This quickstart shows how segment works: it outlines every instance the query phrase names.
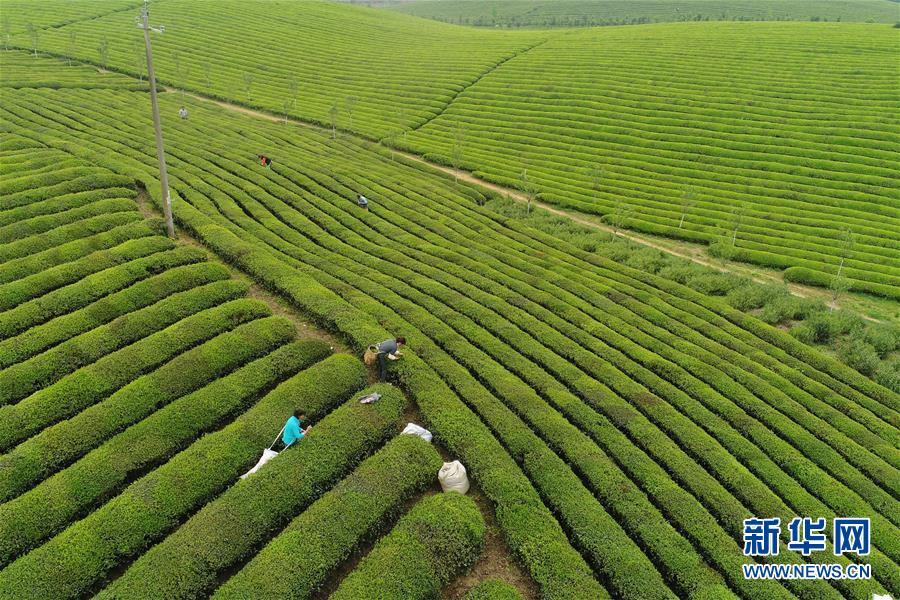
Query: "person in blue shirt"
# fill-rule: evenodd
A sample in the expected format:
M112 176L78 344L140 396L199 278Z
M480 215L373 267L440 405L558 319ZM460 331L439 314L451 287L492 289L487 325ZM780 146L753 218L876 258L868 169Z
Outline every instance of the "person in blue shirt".
M296 442L304 438L310 428L309 426L302 430L302 424L306 417L303 411L298 410L288 419L285 425L282 437L282 442L286 449Z

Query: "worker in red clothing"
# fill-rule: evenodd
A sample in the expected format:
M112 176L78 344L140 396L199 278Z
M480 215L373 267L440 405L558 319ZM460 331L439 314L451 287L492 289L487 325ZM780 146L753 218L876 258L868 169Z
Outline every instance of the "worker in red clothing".
M263 154L259 154L256 156L260 159L261 165L267 168L271 168L272 160L267 156Z

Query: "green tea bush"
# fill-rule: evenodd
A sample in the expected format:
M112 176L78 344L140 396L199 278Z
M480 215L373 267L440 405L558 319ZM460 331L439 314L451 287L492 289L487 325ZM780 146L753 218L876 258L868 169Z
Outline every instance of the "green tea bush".
M744 311L748 311L760 308L780 299L789 297L790 293L785 286L776 284L762 285L755 283L750 284L730 290L726 295L726 301L734 308Z
M73 283L21 304L0 314L0 339L5 339L58 316L74 311L98 299L127 287L138 281L160 273L173 267L205 261L207 257L203 251L195 248L179 247L171 250L160 252L117 265L85 277Z
M205 263L174 268L136 283L129 287L100 299L84 307L41 324L13 337L0 342L0 369L23 361L51 347L112 321L121 316L151 305L173 294L201 286L209 286L208 290L223 294L223 298L234 299L247 293L248 285L238 281L221 278L229 276L214 265Z
M848 338L839 340L836 345L836 351L839 358L846 364L867 376L872 376L880 363L880 357L875 347L871 344L859 339Z
M121 213L133 213L135 209L134 201L129 198L112 198L100 200L84 206L74 208L53 214L37 216L0 227L0 239L12 241L49 232L56 228L65 226L94 216Z
M496 579L487 579L480 582L469 590L463 597L464 600L522 600L522 596L515 587L500 580Z
M880 323L876 325L867 325L861 335L863 340L872 346L881 358L885 358L890 353L900 349L900 327L887 323Z
M469 497L451 492L429 496L417 504L399 522L391 532L376 545L351 574L346 577L332 596L337 600L357 599L362 597L422 599L434 597L456 574L472 565L480 553L484 542L485 524L477 505Z
M313 424L313 430L295 448L285 451L254 475L235 484L216 499L211 501L166 539L143 555L119 578L99 595L101 599L135 595L144 598L169 598L208 594L217 584L222 574L244 563L256 549L284 528L294 516L305 509L396 432L406 402L401 391L381 385L365 390L381 392L382 396L375 404L365 405L352 398L320 422Z
M874 379L880 384L896 393L900 394L900 355L895 355L883 361L875 370Z
M0 496L4 501L22 492L50 474L72 462L125 428L130 426L177 399L198 389L290 341L295 336L291 324L281 319L263 318L237 327L189 350L156 370L139 378L100 403L67 420L46 429L0 458L0 466L5 467L8 476L0 486ZM328 354L327 345L320 342L308 342L301 345L307 356L306 361L292 363L304 368Z
M806 319L816 312L824 312L827 308L821 300L802 298L794 296L780 296L772 299L763 306L759 314L759 318L768 324L777 324L789 321Z
M156 368L184 351L237 325L270 314L268 306L258 301L239 299L192 315L127 347L107 355L92 364L83 367L15 404L0 407L0 448L6 450L48 426L67 418L94 404L141 375Z
M740 286L745 282L744 278L727 273L703 273L689 279L686 283L687 286L706 295L717 296L723 296L734 290Z
M226 299L216 287L208 289L202 285L193 289L174 294L148 307L130 313L73 338L39 355L0 371L0 395L13 403L54 382L83 366L90 364L123 347L136 342L189 316L217 305ZM191 280L193 275L190 270L211 272L212 276L203 279L224 279L228 277L228 270L220 264L201 263L189 266L177 275Z
M8 310L22 303L74 282L99 271L133 260L174 248L174 244L166 238L154 236L126 241L108 250L100 250L80 259L62 264L0 286L0 310Z
M46 250L20 258L0 263L0 283L5 283L39 273L51 267L75 260L94 252L109 248L130 240L154 235L159 233L159 228L154 226L151 221L145 220L128 223L97 234L67 242Z
M351 474L297 517L243 568L214 593L214 598L244 598L259 594L275 598L295 598L310 597L321 587L330 573L357 550L364 540L374 535L401 509L403 502L416 492L434 482L442 461L434 447L417 436L401 435L387 443L385 447L366 460Z
M402 410L400 398L370 407L351 400L347 406L315 424L321 435L313 434L299 446L246 481L234 484L240 473L250 467L272 440L287 415L300 406L309 406L308 413L318 416L357 390L366 378L360 361L347 356L333 356L288 380L223 429L199 439L162 466L129 485L122 493L41 546L0 571L0 594L12 596L32 595L44 588L55 597L81 596L97 587L114 567L139 554L183 522L186 517L217 496L218 506L223 506L226 498L236 498L259 489L261 479L272 481L276 472L294 483L279 481L279 490L290 490L291 505L279 491L266 490L266 500L289 510L298 508L296 500L310 502L319 491L325 489L360 458L360 444L371 449L393 430ZM136 581L141 597L150 598L155 585L178 585L155 576ZM236 516L227 518L219 530L204 529L202 536L233 533L245 522ZM265 520L272 516L257 510L255 501L235 506ZM232 551L241 551L255 539L238 536L231 539ZM361 419L357 407L368 408L371 419ZM253 535L267 535L269 525L264 523ZM132 579L127 575L116 580L116 586L124 586ZM216 456L216 469L209 468L209 456ZM194 523L210 510L194 514ZM230 485L229 493L219 494ZM187 477L192 485L183 485Z

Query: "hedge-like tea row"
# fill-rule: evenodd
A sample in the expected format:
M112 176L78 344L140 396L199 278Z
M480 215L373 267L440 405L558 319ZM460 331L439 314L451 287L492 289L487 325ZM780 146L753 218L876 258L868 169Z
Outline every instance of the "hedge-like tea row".
M357 359L338 355L329 358L287 380L223 429L201 438L165 464L132 484L120 494L40 547L20 558L0 572L0 595L16 596L46 594L55 598L81 597L94 589L111 570L133 558L174 528L196 509L215 497L258 459L260 452L270 444L288 414L301 405L312 419L318 418L365 383L365 370ZM342 439L354 438L376 443L391 429L399 416L401 402L396 400L375 408L376 412L397 412L388 422L361 422L358 415L344 411L334 417L327 417L316 425ZM353 449L325 443L324 435L319 443L309 444L311 437L291 455L303 470L352 459ZM318 489L328 483L311 477L308 481ZM349 409L364 406L351 399ZM210 468L210 457L215 457L215 468ZM148 586L160 583L144 580ZM276 462L266 467L271 471Z
M221 98L230 98L282 114L286 112L321 123L331 123L329 111L335 105L339 127L381 136L394 129L411 127L436 115L464 87L497 64L542 39L544 35L520 32L483 32L467 30L405 16L325 3L303 3L280 6L281 18L272 18L275 13L265 1L253 0L247 5L226 5L216 12L204 4L180 0L154 8L154 17L166 23L193 23L194 31L188 36L184 27L176 25L153 61L159 82ZM134 11L125 11L42 33L40 49L58 54L70 54L99 66L97 48L101 41L108 43L109 67L135 76L145 68L140 60L136 61L130 33L120 28L132 26ZM215 20L243 24L244 34L223 44L220 32L208 26ZM13 47L31 48L27 34L14 35ZM262 47L279 49L266 57L264 68L257 53ZM290 106L289 74L296 80L298 92ZM302 59L307 67L300 72L291 67ZM250 89L246 91L245 73L252 78ZM74 44L69 42L69 31L78 36ZM396 61L398 55L408 56L410 60ZM67 2L53 1L68 10ZM328 32L341 31L337 38ZM298 26L305 34L297 37Z
M346 333L358 348L393 334L407 335L416 350L390 369L416 398L427 424L467 467L497 509L498 525L548 597L603 597L578 549L615 594L624 597L737 593L746 598L863 596L881 589L878 582L899 590L892 475L897 464L891 395L816 353L780 340L779 333L690 290L574 249L564 243L476 208L478 196L422 169L396 164L354 141L329 142L317 133L248 121L197 106L188 121L175 121L168 131L176 215L213 248L332 328ZM750 515L842 514L850 512L873 517L875 581L755 583L741 580L740 521ZM66 148L124 173L152 164L153 154L136 150L138 118L123 110L111 118L90 103L136 103L121 92L55 94L23 91L11 102L12 121L40 142L54 138L27 128L39 125L66 139ZM264 171L245 158L256 147L278 148L274 169ZM363 214L351 200L358 191L374 200ZM609 539L624 540L621 553L603 546ZM404 247L402 252L371 240L384 238ZM778 560L803 560L792 552Z
M60 315L68 313L100 298L124 288L135 282L176 266L204 261L207 257L202 250L186 247L179 247L121 264L88 276L74 283L22 304L0 314L0 339L4 339Z
M6 283L38 273L60 264L77 260L93 252L104 250L133 239L151 236L161 233L159 227L155 226L153 220L143 220L122 225L100 233L71 241L43 251L22 258L0 263L0 283Z
M42 185L43 181L48 181L47 177L35 178L37 181L21 182L26 189L0 197L0 210L8 210L27 205L43 200L67 194L103 188L122 187L132 187L134 179L120 174L115 174L100 168L86 165L70 169L63 169L55 173L51 179L55 178L59 182Z
M4 211L0 211L0 225L4 226L27 219L56 213L87 205L91 203L110 198L125 198L134 194L134 189L120 188L103 188L68 194L28 204L17 208ZM57 164L52 164L49 168L57 168Z
M463 600L522 600L522 596L515 587L500 580L496 579L486 579L473 587L463 596Z
M9 310L22 303L79 280L89 275L125 262L174 248L174 244L166 238L159 236L153 236L129 240L108 250L99 250L77 260L65 263L0 286L0 311Z
M219 276L223 273L210 263L200 263L201 267L190 265L174 268L136 283L129 287L100 299L84 307L41 324L13 337L0 342L0 369L27 359L55 345L110 322L119 317L154 304L171 295L214 282L218 284L213 289L233 289L231 297L237 297L246 292L248 286L235 280L224 280Z
M106 399L71 418L46 429L0 457L0 468L4 468L5 478L0 484L0 503L20 494L39 481L80 457L119 431L137 422L173 401L202 387L233 370L291 340L295 334L289 323L277 318L264 318L236 327L178 356L158 369L137 379ZM327 350L324 343L309 343L310 363L323 357L317 355Z
M142 374L159 366L182 352L243 322L268 315L270 311L264 303L241 298L190 316L127 347L106 356L94 363L80 369L14 405L0 407L0 449L7 449L50 425L69 417L94 404Z
M49 232L28 237L0 245L0 261L4 262L33 254L73 240L109 230L115 227L143 219L135 209L123 212L104 214L63 226Z
M0 228L0 239L12 241L49 232L56 228L65 226L75 222L100 215L130 212L135 211L135 204L133 200L126 198L111 198L97 201L93 203L52 214L33 217Z
M8 403L13 403L49 385L81 367L90 364L127 345L134 343L191 315L221 303L224 299L217 288L206 289L205 282L228 278L229 272L223 265L212 263L199 263L175 269L177 275L195 283L198 287L174 294L148 307L137 310L71 339L39 355L0 371L0 396L6 398Z
M395 300L391 300L385 299L385 302L391 305L396 306L400 304ZM734 555L737 560L740 560L740 555L738 551L736 555L732 550L727 553ZM690 524L694 523L695 519L686 519L684 522L690 526ZM730 548L734 545L729 541L725 541L726 547ZM462 350L457 356L464 356L468 350ZM377 296L379 292L375 291L371 291L369 292ZM490 379L496 379L496 376L484 376ZM726 569L727 572L733 571L738 572L733 569ZM574 453L569 456L578 456L578 453ZM446 334L442 334L441 333L442 337L446 337ZM358 281L356 278L352 281ZM539 421L543 421L540 418ZM331 260L334 261L333 257ZM728 539L726 538L720 538L723 539ZM478 362L480 361L475 361Z
M435 481L437 471L441 468L442 459L432 446L417 436L401 435L391 441L382 449L366 460L350 475L297 517L244 567L215 592L214 598L247 598L255 595L273 598L307 598L316 592L335 568L353 554L363 541L379 531L381 526L400 510L405 500Z
M583 558L571 547L563 531L521 470L484 424L428 365L413 355L409 355L402 361L391 365L391 369L408 389L442 441L468 465L482 489L495 506L497 519L511 548L523 562L547 598L570 598L574 600L587 597L605 598L609 595L595 580ZM349 337L357 348L363 348L373 339L382 339L389 334L362 310L372 300L360 294L357 305L349 303L311 279L289 268L262 250L242 241L233 234L214 224L188 204L179 202L179 215L203 241L218 253L250 273L271 290L283 295L322 324Z
M696 24L643 27L641 36L632 28L557 36L481 78L436 118L394 143L448 163L462 131L464 166L494 181L522 187L519 175L526 167L530 184L546 201L624 221L625 227L710 244L736 258L777 268L804 265L807 283L828 285L838 270L841 228L849 226L859 237L843 266L855 289L898 298L897 184L888 171L898 158L896 148L888 144L894 124L865 125L884 112L898 109L884 66L892 40L889 28L865 25L767 24ZM830 65L808 63L807 48L821 49L826 26ZM834 76L833 64L860 71L859 79ZM767 66L735 75L735 67L748 59ZM617 57L594 62L587 57Z
M93 508L119 491L123 485L165 461L204 432L214 428L249 406L270 388L328 354L327 348L318 343L299 342L281 347L196 391L176 400L116 436L71 466L38 485L27 493L0 507L11 523L21 523L18 527L2 530L3 565L63 529L78 516ZM285 322L274 322L275 327L285 328Z
M485 532L485 523L477 506L471 498L452 492L428 496L413 507L344 580L332 596L336 600L353 600L361 598L394 598L417 599L432 598L457 574L473 564L482 550Z
M397 426L405 404L403 394L386 386L368 388L384 394L375 404L365 406L353 398L319 423L313 424L313 430L296 448L283 453L250 478L239 482L204 507L167 538L139 558L125 573L99 594L99 598L151 598L196 597L209 593L224 573L242 564L254 550L280 531L289 521L398 430Z

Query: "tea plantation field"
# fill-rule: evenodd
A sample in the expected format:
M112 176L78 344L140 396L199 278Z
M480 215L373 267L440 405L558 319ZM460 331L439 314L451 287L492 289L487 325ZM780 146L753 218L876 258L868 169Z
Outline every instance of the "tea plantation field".
M476 3L469 0L372 0L367 4L386 7L402 13L460 25L515 28L581 27L690 21L826 21L895 23L898 19L898 8L889 0L598 0L482 0Z
M14 134L6 118L0 154L0 570L0 598L82 597L99 591L124 572L103 595L172 598L167 589L150 589L156 571L188 568L184 556L215 563L189 567L195 579L179 582L196 595L219 583L208 575L241 571L229 582L236 591L256 570L239 571L270 538L277 542L255 557L280 570L298 568L291 583L294 593L315 591L367 536L389 529L394 515L431 483L442 462L436 450L416 436L394 438L409 402L395 387L367 385L366 369L356 357L333 353L329 344L272 312L267 303L247 297L249 284L232 278L229 269L202 250L162 236L159 220L144 218L138 209L134 175L118 174L59 147ZM412 585L424 594L439 588L476 557L485 534L482 514L468 497L436 495L417 503L382 544L401 541L410 555L399 565L373 551L359 569L392 569L394 585ZM21 93L30 84L43 88L55 68L55 80L95 91L142 89L129 79L40 58L3 55L4 108L11 90ZM238 480L273 440L283 420L295 409L305 410L316 431L247 481ZM297 566L290 535L303 529L304 564ZM428 558L433 547L453 552L454 560L442 565ZM375 391L383 394L376 406L361 405L356 396ZM338 589L354 595L352 578ZM150 578L136 575L151 564ZM228 536L218 546L210 536Z
M457 27L382 10L318 2L195 2L167 0L153 7L153 20L168 27L156 41L158 77L164 84L361 134L466 169L492 181L520 188L559 206L599 215L615 226L704 244L712 254L783 270L786 280L900 299L900 191L897 183L900 89L895 71L899 31L883 23L683 23L570 30L491 31ZM115 10L106 15L43 31L37 40L22 32L11 36L14 46L70 56L135 75L145 72L143 51L133 31L133 11Z
M603 215L608 222L636 230L709 244L713 254L785 270L785 279L829 287L840 274L854 290L900 299L900 145L900 88L895 69L900 31L882 25L723 23L661 25L586 30L557 37L503 64L460 94L440 116L399 141L400 145L450 164L457 148L460 164L485 178L532 190L540 199L584 212Z
M445 452L463 461L489 502L507 545L547 598L864 598L879 590L899 594L900 397L780 331L686 287L584 251L483 208L483 192L358 138L228 112L210 103L191 103L189 120L177 119L180 94L161 95L174 209L180 228L359 351L390 334L407 336L411 349L390 369ZM406 399L389 386L373 409L346 399L366 384L360 361L342 355L321 360L318 342L290 342L291 331L275 350L234 369L251 369L267 357L297 350L293 368L278 360L257 376L198 381L185 391L186 377L151 377L112 373L120 388L51 396L81 371L49 383L66 348L60 340L29 364L17 355L3 372L30 377L36 392L7 402L17 425L6 433L4 464L15 474L4 493L0 596L78 597L100 591L102 597L159 598L276 596L288 585L303 597L313 593L373 529L384 535L334 593L356 598L373 574L403 563L407 569L384 581L383 597L409 597L397 589L437 590L476 556L483 525L464 507L431 508L451 522L438 543L457 557L438 566L427 564L431 551L409 552L420 511L414 508L387 534L385 516L435 475L436 454L410 437L389 443L331 491L325 492L395 431ZM123 182L140 182L159 200L146 91L94 85L86 73L81 87L3 89L4 169L26 162L26 173L5 181L4 207L43 225L38 244L56 244L84 209L15 192L20 177L54 180L55 167L42 172L41 153L101 167ZM872 580L750 582L742 576L742 520L754 516L779 516L786 522L796 515L865 515L873 519ZM306 443L245 482L233 483L273 436L272 426L299 397L321 420ZM356 476L386 491L380 514L359 503ZM782 550L778 562L842 562L850 558ZM152 381L163 388L149 405L132 395ZM32 242L13 240L0 247L15 261ZM44 321L15 319L11 331L27 335ZM248 325L281 327L262 310ZM102 358L79 354L86 367L103 373ZM182 416L207 406L216 411L206 421ZM37 409L64 396L66 413ZM100 428L89 443L73 422ZM269 390L261 399L243 387L252 381ZM372 199L368 213L355 206L357 192ZM132 209L99 218L139 220ZM275 159L270 170L254 159L261 151ZM102 324L87 335L107 340Z

